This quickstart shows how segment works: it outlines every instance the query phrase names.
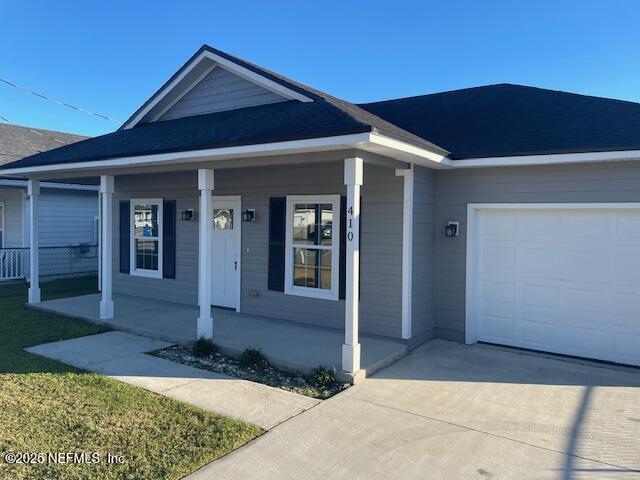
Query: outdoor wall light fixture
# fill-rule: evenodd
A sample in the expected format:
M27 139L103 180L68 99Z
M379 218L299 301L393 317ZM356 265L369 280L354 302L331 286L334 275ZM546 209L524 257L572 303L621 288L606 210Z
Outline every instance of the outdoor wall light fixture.
M459 235L459 222L448 222L447 226L445 228L445 235L446 237L451 238L455 237Z
M184 221L192 221L194 218L194 209L187 209L181 212L181 219Z
M242 212L242 221L245 222L254 222L256 219L256 213L255 209L248 209Z

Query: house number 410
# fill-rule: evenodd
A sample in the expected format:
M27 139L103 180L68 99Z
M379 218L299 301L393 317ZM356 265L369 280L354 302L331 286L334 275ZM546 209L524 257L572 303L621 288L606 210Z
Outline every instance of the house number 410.
M348 226L347 239L349 242L353 241L354 234L353 231L353 208L352 206L347 209L349 215L348 222Z

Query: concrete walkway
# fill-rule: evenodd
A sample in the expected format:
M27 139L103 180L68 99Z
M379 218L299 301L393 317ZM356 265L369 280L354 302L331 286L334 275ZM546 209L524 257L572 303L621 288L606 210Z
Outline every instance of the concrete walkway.
M29 352L47 357L76 367L106 375L121 381L218 413L236 418L259 426L267 430L317 404L317 400L275 388L183 365L145 354L152 351L168 347L169 343L127 333L114 331L96 335L55 342L28 348Z
M390 367L359 384L286 422L242 448L206 466L189 476L189 480L218 479L381 479L640 479L640 370L572 360L482 345L468 346L442 341L432 341Z

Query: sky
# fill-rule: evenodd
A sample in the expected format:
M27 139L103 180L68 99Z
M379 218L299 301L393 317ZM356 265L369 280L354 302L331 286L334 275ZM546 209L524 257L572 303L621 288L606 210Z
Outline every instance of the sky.
M177 70L204 42L338 97L358 103L506 82L640 102L640 0L511 0L437 1L423 0L229 1L101 0L67 1L0 0L0 78L123 122ZM0 115L16 124L97 136L115 130L119 124L50 103L0 83Z

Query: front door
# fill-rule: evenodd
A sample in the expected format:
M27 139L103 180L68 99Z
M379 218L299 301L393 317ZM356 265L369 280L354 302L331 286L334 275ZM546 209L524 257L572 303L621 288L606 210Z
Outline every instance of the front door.
M240 259L241 237L241 201L239 196L213 196L213 203L214 218L213 223L213 255L212 302L214 306L231 308L239 310L240 306Z

